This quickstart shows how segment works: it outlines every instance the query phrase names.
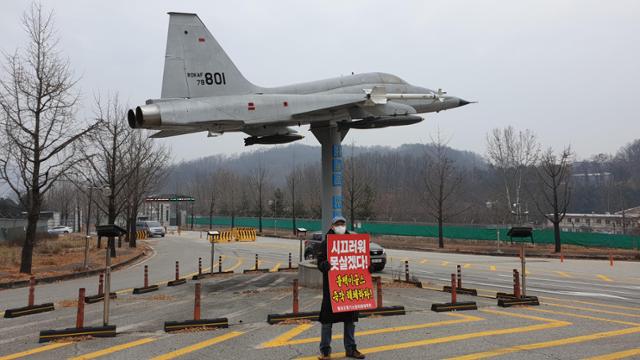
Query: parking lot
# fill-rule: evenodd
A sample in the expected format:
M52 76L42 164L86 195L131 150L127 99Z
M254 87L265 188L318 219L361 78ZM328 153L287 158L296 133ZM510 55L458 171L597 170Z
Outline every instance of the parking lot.
M362 318L357 325L358 348L372 359L405 358L415 359L548 358L577 359L614 359L640 357L640 317L640 279L635 278L637 263L609 263L578 261L548 262L544 259L532 259L530 270L531 293L540 297L542 305L537 307L499 308L492 296L509 288L509 270L520 260L511 258L476 257L465 255L408 252L389 250L390 264L384 272L384 306L404 305L408 313L403 316ZM296 253L298 243L290 240L259 239L257 243L237 243L216 245L218 253L224 256L223 270L233 270L237 273L202 280L202 318L227 317L230 325L228 329L170 334L163 332L164 321L187 320L193 318L193 296L196 280L176 287L163 286L171 278L175 245L185 250L179 255L184 263L184 274L197 270L197 256L206 257L208 245L196 232L183 236L151 241L156 250L156 255L142 263L114 274L114 286L118 291L118 299L112 302L110 323L117 325L118 337L77 341L63 341L38 345L37 340L39 330L74 327L76 310L73 300L77 295L78 283L86 282L91 290L96 279L83 279L37 287L37 302L56 301L56 311L11 319L0 319L0 359L33 358L119 359L226 358L251 359L309 359L317 357L320 326L316 322L270 325L265 322L268 314L291 312L292 303L291 284L297 273L272 272L260 274L239 274L240 270L254 266L255 253L259 253L259 266L275 270L288 265L288 252ZM478 288L480 297L458 295L459 301L477 301L479 310L451 313L437 313L430 311L431 304L447 302L450 295L439 290L459 262L463 268L465 287ZM141 295L131 295L131 287L141 286L141 268L144 263L154 269L152 282L161 284L160 291ZM424 289L394 284L392 279L405 259L410 260L412 276L422 280ZM300 292L300 311L319 310L321 290L302 288ZM25 289L0 291L2 309L24 305ZM85 305L85 325L100 325L102 320L102 303ZM334 329L334 357L344 356L339 323Z

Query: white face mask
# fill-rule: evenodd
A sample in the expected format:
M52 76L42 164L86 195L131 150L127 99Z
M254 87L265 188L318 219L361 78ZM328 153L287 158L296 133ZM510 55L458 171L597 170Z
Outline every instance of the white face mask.
M346 232L346 226L334 226L334 232L337 234L345 234Z

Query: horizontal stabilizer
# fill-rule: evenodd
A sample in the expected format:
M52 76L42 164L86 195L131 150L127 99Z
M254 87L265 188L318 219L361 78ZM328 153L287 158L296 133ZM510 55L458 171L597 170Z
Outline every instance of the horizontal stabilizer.
M191 129L187 130L163 130L155 133L148 137L151 138L164 138L194 133L205 131L205 129Z

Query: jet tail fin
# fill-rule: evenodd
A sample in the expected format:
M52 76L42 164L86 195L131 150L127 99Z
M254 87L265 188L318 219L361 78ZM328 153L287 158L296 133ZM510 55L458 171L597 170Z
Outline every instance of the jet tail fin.
M161 98L193 98L211 96L233 95L246 94L256 92L256 86L247 81L196 14L169 12L170 20L167 41L165 63Z

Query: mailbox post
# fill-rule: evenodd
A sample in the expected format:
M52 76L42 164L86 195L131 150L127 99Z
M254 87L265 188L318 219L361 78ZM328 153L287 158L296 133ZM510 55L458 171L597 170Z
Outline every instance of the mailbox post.
M110 282L111 260L111 252L115 252L115 237L119 238L127 233L127 231L117 225L111 224L106 225L100 225L96 227L97 235L100 242L100 237L106 237L109 239L105 250L105 271L104 294L106 294L104 297L103 320L103 325L107 326L109 322L110 290Z
M213 274L214 270L215 249L214 248L214 238L218 236L220 232L213 230L208 230L207 235L208 239L211 245L211 264L210 273Z
M299 262L301 262L303 258L303 241L306 237L307 230L308 229L304 228L299 227L301 228L296 228L296 234L299 239Z

